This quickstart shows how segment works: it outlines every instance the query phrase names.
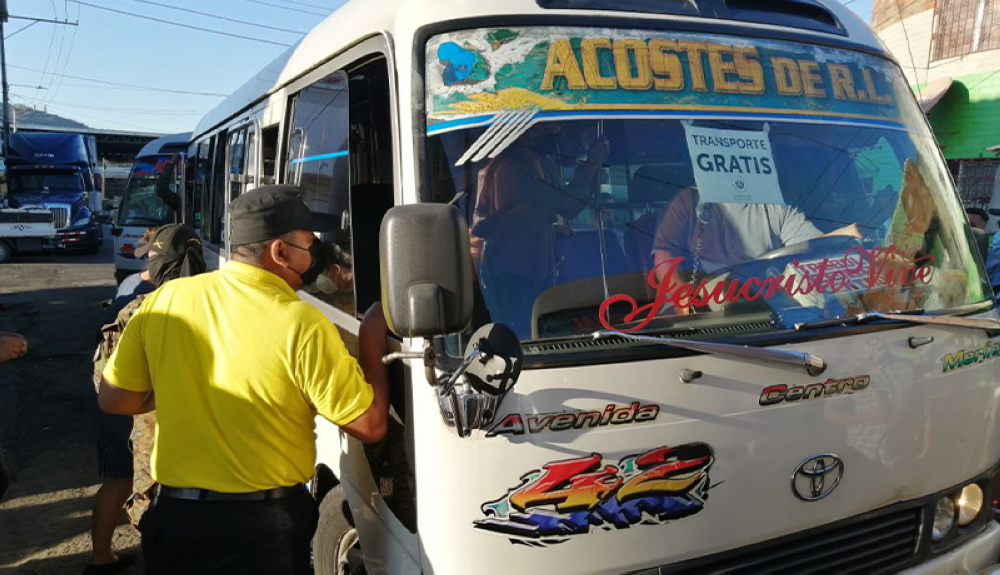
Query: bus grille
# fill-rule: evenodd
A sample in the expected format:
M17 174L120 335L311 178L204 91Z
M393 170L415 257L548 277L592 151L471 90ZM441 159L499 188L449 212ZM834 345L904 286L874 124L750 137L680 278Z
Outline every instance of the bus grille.
M921 509L908 509L860 521L849 520L814 530L804 535L779 539L726 553L719 557L639 572L663 575L818 575L822 574L855 575L876 575L894 573L914 562L917 556L921 516Z
M54 224L56 229L62 229L67 227L69 223L70 210L68 207L60 206L48 205L45 207L53 213Z

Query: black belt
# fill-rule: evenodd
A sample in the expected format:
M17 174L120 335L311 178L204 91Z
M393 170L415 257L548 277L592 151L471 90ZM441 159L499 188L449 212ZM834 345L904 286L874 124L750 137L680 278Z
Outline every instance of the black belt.
M242 493L226 493L197 488L181 488L159 485L157 492L158 497L196 501L230 502L239 501L261 501L284 498L306 492L305 485L300 483L295 485L266 490Z

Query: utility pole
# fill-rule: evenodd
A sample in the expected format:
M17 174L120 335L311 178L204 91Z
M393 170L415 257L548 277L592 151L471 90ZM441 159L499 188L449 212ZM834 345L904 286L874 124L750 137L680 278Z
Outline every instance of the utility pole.
M7 21L9 17L7 4L7 0L0 0L0 74L2 76L2 104L3 155L6 160L9 148L10 125L9 118L10 111L9 106L9 87L8 83L5 50L4 25Z
M2 135L3 155L5 159L9 148L10 122L9 87L7 75L4 25L10 18L28 20L39 22L77 26L74 22L35 18L9 15L7 0L0 0L0 81L2 81Z

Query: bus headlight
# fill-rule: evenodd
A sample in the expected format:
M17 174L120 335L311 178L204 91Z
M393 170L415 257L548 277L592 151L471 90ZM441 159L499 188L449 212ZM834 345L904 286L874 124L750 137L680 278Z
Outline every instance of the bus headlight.
M956 505L958 509L958 525L964 527L972 523L979 515L984 503L984 495L982 490L977 484L973 483L964 487L956 501Z
M939 499L935 507L932 529L932 538L935 542L940 541L946 537L953 529L956 521L955 504L951 496L944 496Z

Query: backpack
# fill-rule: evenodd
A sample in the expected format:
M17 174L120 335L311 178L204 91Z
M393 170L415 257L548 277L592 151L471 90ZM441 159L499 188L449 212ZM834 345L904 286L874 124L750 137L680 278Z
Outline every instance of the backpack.
M142 302L147 294L141 294L127 304L119 313L113 322L102 326L98 335L98 343L93 360L94 364L93 379L95 391L99 391L102 375L107 363L115 349L127 323L139 308Z

